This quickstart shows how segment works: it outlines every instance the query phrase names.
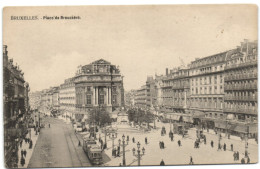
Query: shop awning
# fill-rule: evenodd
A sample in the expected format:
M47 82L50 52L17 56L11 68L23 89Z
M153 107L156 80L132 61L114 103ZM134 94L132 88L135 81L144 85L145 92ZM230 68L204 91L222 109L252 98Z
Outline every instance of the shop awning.
M247 133L246 130L247 127L248 126L239 124L235 126L237 127L234 128L234 131L242 133Z
M183 121L186 122L193 123L193 118L190 116L183 116Z
M166 119L170 120L174 120L178 121L180 117L179 115L171 113L170 115L170 113L166 113L165 116Z
M200 111L195 111L193 114L193 118L201 118L205 117L205 113Z
M215 121L215 127L218 128L227 129L227 123L224 121Z
M250 124L249 127L249 133L258 133L258 125L256 124Z

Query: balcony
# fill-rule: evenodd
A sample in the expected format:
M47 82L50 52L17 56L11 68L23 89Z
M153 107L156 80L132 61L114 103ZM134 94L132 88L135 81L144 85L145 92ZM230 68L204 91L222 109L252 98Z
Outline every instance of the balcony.
M257 90L257 83L252 83L254 84L239 84L231 85L233 84L225 85L224 88L225 91L230 90Z
M257 115L257 112L258 114L257 108L240 108L236 107L234 108L224 108L224 112L239 113L246 114L250 114Z
M243 74L229 75L225 76L224 79L226 81L240 80L249 79L256 79L258 75L257 73L249 73L247 74Z
M231 65L226 66L225 69L225 70L237 68L250 66L251 65L257 65L257 60L253 60L253 61L243 63Z
M225 95L224 100L231 100L246 101L257 101L258 99L258 97L256 96L226 96Z
M189 88L190 87L189 84L177 84L179 85L174 84L173 86L172 84L172 89L180 89Z

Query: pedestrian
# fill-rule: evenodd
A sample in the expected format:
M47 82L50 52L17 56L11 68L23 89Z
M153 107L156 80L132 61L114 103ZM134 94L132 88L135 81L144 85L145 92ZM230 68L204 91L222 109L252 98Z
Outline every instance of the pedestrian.
M164 149L165 148L164 143L162 140L162 148Z
M241 160L241 164L245 164L245 159L243 157Z
M247 160L247 164L249 164L250 163L250 159L248 155Z
M103 147L103 150L107 148L106 142Z
M234 151L233 156L235 162L237 158L236 156L236 152L235 153Z
M193 159L191 155L190 157L190 163L188 164L193 165L194 164L193 161Z
M178 145L180 148L181 144L181 141L179 139L178 141Z
M27 154L27 151L25 150L23 152L25 158Z
M226 151L226 146L225 142L223 147L224 151Z
M132 140L134 144L135 142L135 138L133 136Z
M23 153L24 154L22 149L21 152L21 157L23 157Z
M117 151L117 156L120 157L120 146L118 146Z
M22 147L23 140L21 140L20 143L20 147Z
M79 146L81 146L81 142L79 140L78 145Z
M49 124L49 129L50 127L50 122Z
M145 137L145 144L147 144L147 137Z
M23 167L25 163L25 161L24 157L21 157L21 159L20 163L22 166Z
M127 134L127 141L129 141L129 136Z
M212 139L211 141L211 147L213 148L214 147L214 143Z
M206 135L204 138L204 144L206 144Z
M239 160L239 152L237 150L237 160Z
M231 144L231 151L233 151L233 144Z
M162 144L160 140L159 145L160 149L162 149Z
M218 150L221 150L221 144L219 142L218 146Z
M165 164L163 160L163 158L160 163L160 166L165 166Z

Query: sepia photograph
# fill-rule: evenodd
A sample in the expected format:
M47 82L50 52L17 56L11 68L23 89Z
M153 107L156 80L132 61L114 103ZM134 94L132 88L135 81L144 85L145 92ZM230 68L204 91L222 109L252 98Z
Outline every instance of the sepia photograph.
M109 5L75 6L9 6L3 8L2 34L3 38L3 111L3 128L4 168L37 168L102 167L159 166L231 164L258 164L258 6L253 4L197 5Z

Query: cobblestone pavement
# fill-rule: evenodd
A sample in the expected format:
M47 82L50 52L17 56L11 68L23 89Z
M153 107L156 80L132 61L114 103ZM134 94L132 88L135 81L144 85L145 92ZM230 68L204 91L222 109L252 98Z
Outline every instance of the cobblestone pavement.
M78 147L78 140L71 125L65 123L61 120L55 118L45 117L42 123L45 123L46 128L42 129L37 142L33 153L29 163L28 168L37 168L42 167L40 168L53 167L74 167L91 166L88 159L83 150L82 147ZM48 124L50 124L50 128L49 129Z

